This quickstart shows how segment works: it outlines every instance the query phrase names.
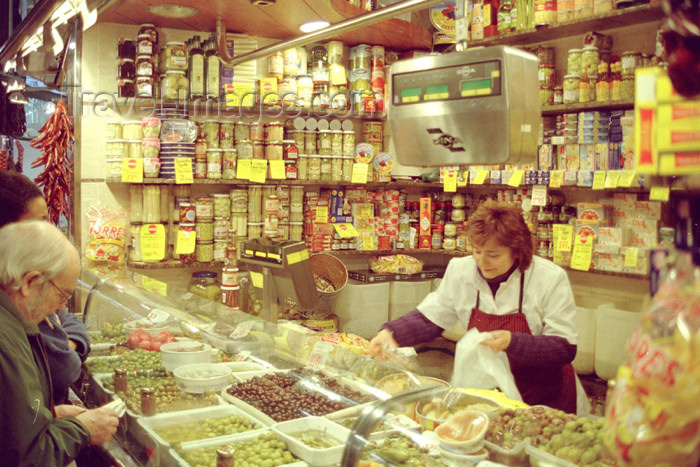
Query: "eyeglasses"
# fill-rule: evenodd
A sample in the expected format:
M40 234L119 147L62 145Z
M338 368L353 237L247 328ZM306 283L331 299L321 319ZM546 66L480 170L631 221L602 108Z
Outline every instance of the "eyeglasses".
M61 296L65 299L66 303L70 302L71 299L73 295L73 291L69 294L67 294L60 288L51 280L49 278L48 283L49 283L58 291Z

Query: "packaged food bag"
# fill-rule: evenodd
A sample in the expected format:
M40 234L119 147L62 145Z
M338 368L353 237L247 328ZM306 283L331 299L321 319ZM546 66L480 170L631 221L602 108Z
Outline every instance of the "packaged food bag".
M421 273L423 266L423 262L413 257L401 254L396 255L380 256L372 256L369 261L369 264L372 271L378 274L412 274Z
M93 261L124 262L126 251L125 245L127 233L127 215L126 210L118 206L89 205L86 210L87 223L89 228L85 251L85 257Z
M700 456L700 279L696 279L699 269L692 264L689 254L680 253L676 266L658 292L628 341L629 363L619 368L614 387L609 393L606 410L607 424L606 444L620 466L636 466L647 465L680 467L698 465Z

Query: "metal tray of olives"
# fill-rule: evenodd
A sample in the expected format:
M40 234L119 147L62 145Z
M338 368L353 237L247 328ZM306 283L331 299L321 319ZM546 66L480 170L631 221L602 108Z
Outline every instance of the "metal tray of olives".
M217 440L231 437L234 434L259 432L264 429L264 423L232 405L223 405L160 414L150 417L140 417L135 425L132 425L132 433L136 439L144 440L145 447L155 452L163 452L171 447L170 442L163 438L156 430L167 427L182 427L184 431L183 438L176 441L179 443L208 440ZM183 427L182 425L195 422L202 422L208 420L222 420L222 424L229 416L236 416L247 420L254 425L253 429L242 431L238 428L229 426L215 426L214 429L218 431L225 431L226 435L214 436L198 435L197 427ZM204 426L199 431L205 431Z
M227 437L203 441L182 443L180 451L185 453L203 448L212 448L221 446L227 444L233 446L238 454L240 448L236 446L239 443L252 441L261 436L272 436L278 441L283 443L269 428L268 430L244 433ZM165 452L160 458L158 464L165 467L184 467L192 465L185 460L175 449L171 448ZM308 467L307 463L301 460L297 460L286 464L282 464L283 467ZM206 460L200 460L201 465L216 465L216 456L215 454ZM250 461L253 460L245 453L241 454ZM268 451L272 448L266 447Z

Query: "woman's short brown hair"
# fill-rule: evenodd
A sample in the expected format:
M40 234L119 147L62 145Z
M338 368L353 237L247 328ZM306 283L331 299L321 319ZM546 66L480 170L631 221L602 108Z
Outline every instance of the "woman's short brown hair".
M533 254L533 240L531 232L525 222L520 208L516 206L491 200L487 200L481 204L473 214L468 218L467 233L470 243L479 247L492 238L497 244L510 248L518 268L522 272L530 266Z

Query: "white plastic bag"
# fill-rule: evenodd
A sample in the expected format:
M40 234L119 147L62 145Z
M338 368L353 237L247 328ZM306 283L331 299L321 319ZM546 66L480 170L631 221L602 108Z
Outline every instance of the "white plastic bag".
M451 384L455 387L486 389L500 388L511 400L522 401L521 396L516 386L505 352L494 352L488 347L479 343L492 337L490 333L482 333L473 327L457 343L455 356L454 369Z

